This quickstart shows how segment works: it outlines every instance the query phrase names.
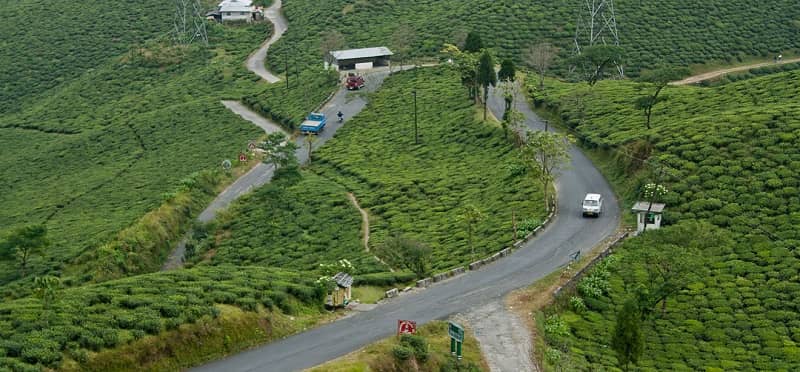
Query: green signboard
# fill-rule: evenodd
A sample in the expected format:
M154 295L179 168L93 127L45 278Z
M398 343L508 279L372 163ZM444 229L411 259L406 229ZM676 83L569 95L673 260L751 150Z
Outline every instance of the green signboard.
M449 323L448 333L451 338L459 342L463 342L464 338L464 328L456 323L450 322Z

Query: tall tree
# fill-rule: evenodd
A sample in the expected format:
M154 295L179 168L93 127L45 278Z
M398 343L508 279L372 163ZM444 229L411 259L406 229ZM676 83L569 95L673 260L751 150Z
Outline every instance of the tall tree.
M553 132L536 131L532 132L529 131L526 136L526 143L522 150L522 159L526 166L537 179L541 182L547 211L551 211L551 205L548 190L551 183L554 182L560 168L566 164L570 159L569 150L569 144L570 140L567 136Z
M297 164L297 159L295 153L297 146L294 142L288 140L285 134L281 132L273 132L268 135L266 140L259 145L265 151L266 155L263 162L274 166L276 170L282 168Z
M22 277L26 276L26 270L32 255L40 251L48 246L49 242L46 236L48 231L44 225L28 225L16 229L11 232L0 246L0 255L7 257L15 257Z
M583 64L586 71L586 79L591 87L598 81L603 78L606 69L610 66L621 63L623 55L623 50L621 47L612 45L596 45L585 48L577 58L579 63Z
M480 34L475 31L470 31L467 35L464 45L463 50L469 53L476 53L481 51L485 47L482 40Z
M498 74L498 79L503 82L511 82L515 81L516 77L516 67L511 59L504 59L501 63L500 71L499 69Z
M309 133L305 135L304 142L307 148L308 165L309 164L310 166L312 159L312 155L313 145L316 141L318 137L314 134Z
M468 236L468 244L470 249L472 260L474 260L474 250L473 237L475 229L477 224L484 219L484 215L476 206L472 204L467 204L462 213L459 217L465 224L467 228Z
M642 320L639 316L639 310L638 305L634 299L628 299L623 306L622 310L618 313L611 343L612 348L617 354L618 363L620 368L627 372L631 363L636 364L643 353L644 347L644 339L641 327Z
M544 76L558 53L558 49L549 43L545 42L541 42L528 48L525 53L525 62L539 73L539 88L544 89Z
M394 235L386 240L383 244L377 247L377 254L387 260L390 265L397 267L404 267L412 271L419 277L424 277L429 272L429 263L431 258L432 252L431 248L422 243L400 235Z
M638 80L642 82L654 84L655 89L653 93L639 98L636 103L636 107L644 111L646 118L646 129L651 129L651 117L653 107L660 101L659 96L660 92L672 81L678 80L690 73L689 69L685 67L661 67L656 69L643 72Z
M50 318L50 314L49 312L50 308L56 299L57 291L61 283L59 278L51 276L34 277L34 295L41 300L43 309L47 313L44 317L46 324L49 324Z
M412 46L416 39L416 30L410 24L403 23L398 26L393 33L390 42L394 53L394 57L398 58L400 62L400 68L403 69L403 63L409 56Z
M501 85L501 88L506 106L503 115L501 123L503 128L505 137L508 138L508 132L511 131L514 135L515 145L520 146L522 145L522 138L519 126L524 120L524 116L522 113L515 109L514 104L518 91L518 85L510 80Z
M332 60L330 55L330 51L339 50L343 48L345 44L345 39L343 34L337 30L330 30L323 35L320 44L320 50L322 54L325 61L331 64Z
M449 56L449 58L452 62L451 66L460 74L462 85L467 88L469 98L477 100L477 94L476 90L477 82L477 71L478 61L475 55L476 54L464 52L454 45L450 44L445 44L442 53Z
M497 75L495 71L494 60L492 56L488 51L484 51L481 55L479 60L477 76L477 83L482 86L484 91L483 98L484 112L483 119L486 120L487 116L487 107L489 88L495 86L497 82Z

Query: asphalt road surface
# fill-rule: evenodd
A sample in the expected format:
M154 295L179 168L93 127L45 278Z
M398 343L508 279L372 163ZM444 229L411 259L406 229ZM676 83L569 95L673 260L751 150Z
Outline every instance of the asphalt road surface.
M438 319L445 319L452 314L467 311L500 299L511 291L528 285L569 262L571 254L577 251L587 252L617 229L620 216L617 200L603 176L577 148L571 148L572 164L564 170L557 181L559 214L545 230L514 253L478 270L442 282L422 291L398 297L367 312L359 313L321 327L195 368L194 371L290 371L306 369L354 351L365 345L394 334L397 319L409 319L421 324ZM584 195L590 192L602 193L606 199L604 215L594 220L581 217L580 204ZM545 124L524 104L518 107L526 117L525 125L532 130L542 130ZM493 95L489 105L496 116L501 117L504 103L501 97Z
M274 26L273 33L270 39L264 42L259 49L254 52L246 61L246 65L248 69L270 83L280 82L280 78L276 76L266 69L265 62L268 48L279 39L288 28L288 22L281 12L282 3L281 0L274 0L273 4L265 10L265 16Z
M343 88L339 89L329 101L319 110L327 116L328 122L314 143L312 151L321 146L334 135L337 130L366 106L367 101L361 93L374 91L378 89L389 72L380 70L364 74L366 86L359 91L349 91ZM263 163L259 163L229 186L213 200L211 204L197 217L198 222L206 223L214 219L219 212L227 208L234 201L246 193L271 181L274 174L274 166ZM224 105L233 112L263 129L267 133L278 131L283 131L277 124L259 115L237 101L222 101ZM181 267L185 249L186 237L179 242L162 267L162 271L175 269ZM305 135L301 135L294 139L298 147L296 155L302 165L308 162L308 150L305 144ZM344 115L344 121L340 124L336 118L336 113L341 110ZM302 89L300 86L291 89Z

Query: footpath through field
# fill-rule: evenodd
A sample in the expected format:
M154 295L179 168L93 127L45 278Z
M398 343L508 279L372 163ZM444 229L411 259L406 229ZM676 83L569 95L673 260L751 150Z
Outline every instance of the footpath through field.
M704 73L688 77L682 80L671 82L670 85L686 85L708 80L730 73L744 71L756 68L766 67L781 64L800 62L800 57L796 58L784 60L778 63L772 62L765 62L741 66L717 70Z
M292 371L306 369L354 351L368 344L394 334L397 320L402 319L414 320L419 324L461 313L466 313L500 301L510 291L527 286L569 262L571 254L577 251L587 252L614 232L619 224L620 211L613 191L602 175L578 149L574 147L570 149L571 163L563 172L557 182L559 213L545 230L510 255L482 268L431 286L427 289L400 296L378 306L372 311L358 313L340 320L194 369L196 371ZM602 193L607 199L608 207L603 218L585 219L581 217L580 200L588 192ZM532 130L543 130L544 122L523 102L519 108L526 118L525 125ZM489 105L496 117L502 117L504 101L498 92L493 92ZM518 365L525 365L526 360L520 360Z

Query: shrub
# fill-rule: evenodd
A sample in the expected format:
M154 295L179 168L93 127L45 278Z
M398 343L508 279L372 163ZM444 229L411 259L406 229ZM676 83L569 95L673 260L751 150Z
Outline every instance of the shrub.
M587 310L586 304L584 302L582 298L576 296L572 296L569 301L571 308L577 313L582 313Z
M406 283L415 279L417 277L414 273L402 271L398 271L394 272L385 272L368 274L356 275L354 278L353 285L371 285L384 287L400 283Z
M406 346L402 345L396 345L392 350L393 355L398 361L403 362L408 360L414 355L414 350Z
M46 338L42 335L38 335L34 334L27 338L22 345L20 356L24 361L32 364L36 364L40 363L47 366L51 366L61 360L61 345L57 342Z

